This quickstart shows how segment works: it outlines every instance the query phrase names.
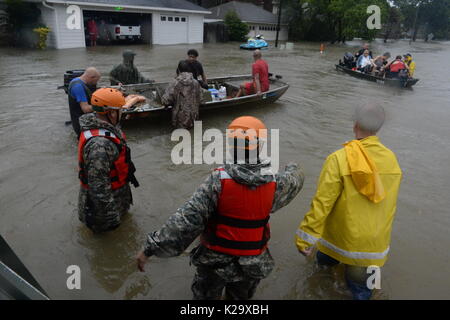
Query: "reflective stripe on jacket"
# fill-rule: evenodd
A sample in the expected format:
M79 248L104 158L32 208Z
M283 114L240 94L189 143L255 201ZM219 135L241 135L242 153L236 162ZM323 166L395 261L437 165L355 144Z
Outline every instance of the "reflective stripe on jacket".
M378 204L372 201L358 190L352 178L346 153L344 148L337 151L328 157L323 167L319 180L316 194L312 202L310 211L306 215L296 233L296 246L302 250L316 244L320 251L345 264L360 266L367 266L374 265L381 266L385 263L389 249L392 224L396 209L396 205L402 174L394 153L380 143L379 139L375 136L370 136L360 141L365 150L375 164L385 192L385 197Z
M220 168L221 192L218 201L217 211L213 218L209 221L205 232L201 237L203 245L212 250L223 253L236 256L253 256L260 255L267 247L267 243L270 237L270 228L268 223L276 189L276 182L274 181L252 188L246 185L235 182L227 173L224 169Z

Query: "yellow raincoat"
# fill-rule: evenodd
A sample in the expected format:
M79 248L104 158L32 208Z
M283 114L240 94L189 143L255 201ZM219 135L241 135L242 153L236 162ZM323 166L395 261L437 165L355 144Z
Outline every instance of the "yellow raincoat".
M320 251L345 264L366 267L372 265L383 266L386 260L389 249L391 229L396 209L396 205L402 173L394 153L380 143L378 137L370 136L360 141L354 140L346 144L344 148L333 153L326 160L319 179L317 192L312 202L310 210L302 221L296 234L296 246L301 250L316 244Z
M413 61L411 57L410 57L406 59L405 58L405 63L408 65L409 69L408 73L411 78L414 76L415 71L416 67L416 63Z

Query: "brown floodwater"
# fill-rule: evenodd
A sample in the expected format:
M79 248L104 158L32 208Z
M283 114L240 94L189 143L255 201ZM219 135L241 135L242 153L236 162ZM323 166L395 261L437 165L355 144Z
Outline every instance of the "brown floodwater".
M78 183L76 154L77 144L71 128L63 123L69 118L66 94L55 88L62 83L65 70L96 66L103 74L101 85L108 85L107 74L121 59L122 46L38 51L0 48L0 232L52 298L67 299L191 299L190 285L194 272L187 253L172 259L151 258L146 273L138 273L134 258L148 232L157 229L192 193L212 169L210 165L173 165L170 158L171 149L177 143L170 140L171 130L166 120L129 122L123 127L130 141L141 187L134 190L134 205L121 227L110 233L95 236L78 221L77 212ZM294 244L294 232L309 207L324 158L352 137L351 115L355 106L368 99L380 101L387 111L388 119L380 133L381 141L396 153L404 173L393 230L389 259L382 271L382 289L376 295L376 299L450 299L450 185L450 103L449 72L450 68L450 42L414 43L400 41L386 44L379 42L373 44L374 53L390 51L393 55L411 53L417 63L416 75L421 81L411 90L391 89L335 72L334 65L346 51L356 51L359 42L326 47L326 53L320 56L318 43L296 43L293 50L270 49L263 52L272 72L281 75L291 86L285 95L275 104L213 111L202 114L203 127L224 130L232 119L241 115L253 115L263 120L269 128L280 128L280 162L297 161L303 168L307 177L302 192L289 206L276 213L271 219L272 233L270 247L277 265L270 276L262 282L256 294L255 299L349 299L339 268L333 272L317 270L312 260L299 255ZM208 77L250 73L252 53L239 50L237 43L196 45ZM132 46L137 54L135 62L145 76L165 82L172 78L178 61L185 56L189 45L151 46ZM70 264L81 267L81 290L68 290L66 269Z

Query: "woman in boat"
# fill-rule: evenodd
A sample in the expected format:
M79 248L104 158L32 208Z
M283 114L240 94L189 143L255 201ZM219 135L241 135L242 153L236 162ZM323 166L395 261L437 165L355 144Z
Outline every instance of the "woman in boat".
M365 50L363 54L363 55L360 56L357 61L357 69L362 72L365 73L370 73L375 65L374 64L372 61L369 51L370 50Z

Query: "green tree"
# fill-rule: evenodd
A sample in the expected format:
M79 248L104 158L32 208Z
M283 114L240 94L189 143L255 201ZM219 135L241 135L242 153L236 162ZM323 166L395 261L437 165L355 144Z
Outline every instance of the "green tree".
M412 40L415 41L417 37L420 28L424 29L426 38L427 34L431 32L438 38L443 39L448 39L450 35L449 25L450 13L450 0L393 0L394 5L401 11L404 21L404 25L405 31L412 31Z
M382 23L386 18L389 6L387 0L285 0L287 8L285 14L289 21L290 36L295 39L302 39L319 41L328 40L335 42L344 42L355 37L361 37L368 40L373 40L379 30L369 30L367 27L367 20L369 16L366 9L371 5L378 5L381 10Z
M241 20L235 11L230 11L225 15L224 19L224 23L227 28L229 35L230 40L233 41L245 41L246 37L249 32L249 26L245 23L241 21Z
M22 0L6 0L5 3L6 3L7 21L13 35L12 38L13 44L20 45L32 45L38 40L33 38L33 34L32 29L43 26L40 22L40 17L41 13L36 3L25 2Z

